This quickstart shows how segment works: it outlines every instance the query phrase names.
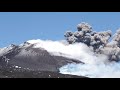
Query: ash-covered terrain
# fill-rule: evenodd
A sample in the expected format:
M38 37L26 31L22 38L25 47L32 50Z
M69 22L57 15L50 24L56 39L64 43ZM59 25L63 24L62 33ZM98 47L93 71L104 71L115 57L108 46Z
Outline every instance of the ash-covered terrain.
M68 58L61 56L57 56L51 55L48 51L43 48L39 47L40 48L35 48L33 47L37 44L33 43L25 42L24 43L20 45L16 45L12 44L10 46L0 49L0 78L82 78L78 76L69 75L65 75L58 73L60 72L59 69L61 67L68 64L69 63L81 63L80 61L73 59Z

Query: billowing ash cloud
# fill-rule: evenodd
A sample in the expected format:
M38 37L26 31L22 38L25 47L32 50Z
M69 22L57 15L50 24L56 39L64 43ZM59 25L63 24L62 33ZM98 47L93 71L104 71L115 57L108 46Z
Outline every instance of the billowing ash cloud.
M118 29L116 33L113 36L113 38L112 36L112 32L110 30L106 31L98 32L92 30L92 26L87 23L83 22L77 25L77 31L73 32L69 31L66 32L64 36L65 36L66 39L69 44L78 43L80 42L85 44L89 47L92 47L95 53L99 54L103 54L107 55L110 61L119 61L120 59L120 29ZM110 41L111 36L112 38L112 39Z

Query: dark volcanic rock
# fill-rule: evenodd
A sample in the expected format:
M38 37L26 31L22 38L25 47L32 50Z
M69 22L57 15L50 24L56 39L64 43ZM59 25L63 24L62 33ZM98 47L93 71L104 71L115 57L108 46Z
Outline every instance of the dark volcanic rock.
M28 49L30 50L25 50L25 54L23 55L17 54L19 55L14 56L10 61L9 63L15 65L25 68L28 68L32 70L36 70L47 71L58 71L56 65L57 65L57 61L45 50L42 50L38 48L39 49L35 48L34 49L32 48ZM29 53L31 54L26 54Z
M76 60L68 58L61 56L53 56L53 57L58 63L58 65L57 65L59 68L63 66L64 65L68 64L69 63L83 63L83 62Z
M34 46L32 45L29 46L24 48L19 48L21 47L14 46L14 48L4 55L5 56L0 57L0 63L3 65L7 64L10 65L18 66L24 68L32 70L48 71L59 72L59 70L58 69L64 65L66 65L66 64L75 62L76 63L81 63L81 62L76 60L70 59L60 56L54 56L50 55L47 51L41 48L31 48ZM8 59L8 63L6 63L6 59Z
M3 68L1 69L0 67L0 78L86 78L88 77L78 76L74 75L62 74L56 72L44 71L35 71L23 70L11 68Z
M0 57L0 78L4 77L5 78L23 78L31 77L36 78L34 77L43 78L58 78L62 77L69 78L76 77L80 78L78 76L68 75L64 75L59 73L59 68L69 63L83 63L77 60L71 59L65 57L59 56L54 56L52 55L42 48L33 48L34 44L28 44L28 46L24 45L23 46L23 47L18 46L14 45L12 45L12 49L11 49L6 53Z

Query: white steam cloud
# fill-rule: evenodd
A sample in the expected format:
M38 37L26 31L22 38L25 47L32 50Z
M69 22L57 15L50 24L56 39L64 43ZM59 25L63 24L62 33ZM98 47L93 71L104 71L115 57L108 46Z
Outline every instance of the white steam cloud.
M30 43L34 44L34 48L38 48L41 47L45 49L53 55L62 56L66 57L71 58L82 61L83 63L78 64L74 63L66 65L60 68L60 73L67 74L80 75L89 77L94 78L116 78L120 78L120 29L118 29L111 40L110 42L110 38L112 37L112 33L109 29L108 31L96 32L92 30L92 26L87 23L83 22L77 25L77 31L73 32L69 31L68 30L65 34L66 41L55 41L45 40L47 41L39 40L31 40L27 42Z
M69 74L81 76L81 75L84 76L92 78L120 78L120 62L118 63L115 62L113 63L114 62L107 64L70 64L65 66L61 68L60 67L60 72L64 74Z
M108 56L103 54L99 54L95 53L93 49L87 46L86 44L81 43L67 44L62 42L64 41L55 41L47 40L43 40L37 39L39 40L30 40L26 42L33 44L34 44L34 48L43 48L49 52L53 55L60 56L62 56L66 57L71 58L82 61L85 64L74 64L76 63L69 64L60 68L60 73L67 74L82 76L80 75L85 76L93 78L103 78L107 77L107 78L111 77L112 78L116 78L120 77L120 63L118 62L109 62L108 57Z

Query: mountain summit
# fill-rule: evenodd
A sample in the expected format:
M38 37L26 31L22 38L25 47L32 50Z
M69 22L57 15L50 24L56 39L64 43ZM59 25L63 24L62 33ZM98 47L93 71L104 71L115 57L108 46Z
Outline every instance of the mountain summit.
M39 45L43 43L40 42L40 40L29 40L29 41L22 43L24 44L16 45L12 44L7 47L3 48L0 49L0 69L1 77L23 77L21 78L26 77L43 77L48 76L49 78L49 75L46 75L47 74L52 74L55 78L54 74L57 75L56 77L59 77L59 75L62 77L67 77L66 75L63 75L59 73L59 68L63 66L68 64L69 63L82 63L79 60L71 59L63 56L55 55L52 54L44 48L40 47L34 47L39 44ZM26 72L30 74L27 75L24 75ZM33 72L36 73L37 73L37 76L34 75ZM3 71L6 74L2 76ZM68 75L68 77L73 77L72 76L72 75ZM18 74L14 74L16 73L14 72L19 73L19 76ZM22 75L24 76L20 76L20 74L24 74ZM40 72L43 74L39 74ZM60 54L62 54L61 52ZM33 73L30 73L31 72ZM44 74L45 72L45 75Z

